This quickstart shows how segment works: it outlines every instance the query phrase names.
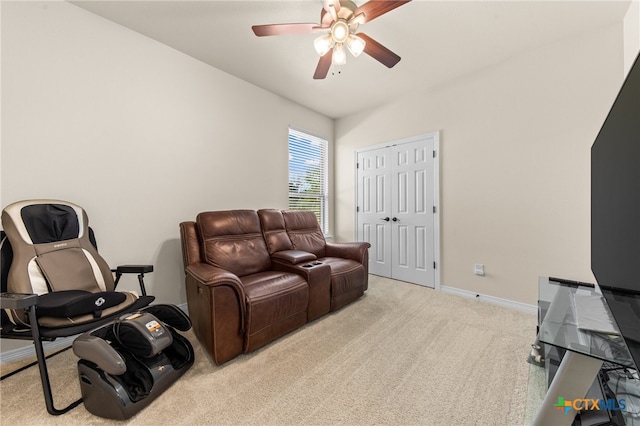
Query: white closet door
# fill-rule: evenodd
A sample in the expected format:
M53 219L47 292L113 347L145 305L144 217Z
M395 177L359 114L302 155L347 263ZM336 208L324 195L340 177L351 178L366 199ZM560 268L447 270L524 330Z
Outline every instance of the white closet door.
M371 243L369 251L369 273L377 275L391 277L391 159L391 154L387 147L375 150L358 153L358 219L357 240Z
M435 288L435 203L434 141L433 137L423 137L385 147L374 148L357 153L357 239L371 243L369 253L369 273L374 274Z
M424 140L398 145L392 147L392 213L391 226L392 278L434 287L434 273L433 172L433 145Z

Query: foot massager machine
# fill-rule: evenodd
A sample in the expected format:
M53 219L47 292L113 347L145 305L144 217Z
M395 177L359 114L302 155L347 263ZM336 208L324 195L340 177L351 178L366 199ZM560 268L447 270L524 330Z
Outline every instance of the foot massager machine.
M148 405L188 370L194 362L193 348L189 341L174 330L186 331L191 328L191 321L181 310L172 305L152 305L140 311L123 315L111 323L79 336L73 343L73 351L79 357L78 368L81 391L85 408L90 412L101 417L121 420L129 418Z

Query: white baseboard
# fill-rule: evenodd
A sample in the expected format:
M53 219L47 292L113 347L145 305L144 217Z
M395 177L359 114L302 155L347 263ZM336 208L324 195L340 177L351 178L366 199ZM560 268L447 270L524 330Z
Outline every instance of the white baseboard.
M31 343L26 346L6 351L0 352L0 364L6 364L26 358L35 356L35 346ZM60 349L71 345L73 341L77 336L77 335L57 339L49 342L43 342L43 346L45 353L49 351ZM175 305L182 310L187 312L187 304ZM29 342L27 339L25 342Z
M4 351L0 353L0 364L6 364L26 358L35 356L35 347L31 342L29 345L8 351ZM43 346L45 353L49 351L60 349L71 345L73 341L77 336L68 336L70 337L59 338L53 341L47 342L43 342ZM27 339L25 342L29 342Z
M537 306L491 296L472 292L470 291L447 286L440 286L440 290L447 293L459 295L465 297L483 301L494 304L514 309L536 315L538 310Z

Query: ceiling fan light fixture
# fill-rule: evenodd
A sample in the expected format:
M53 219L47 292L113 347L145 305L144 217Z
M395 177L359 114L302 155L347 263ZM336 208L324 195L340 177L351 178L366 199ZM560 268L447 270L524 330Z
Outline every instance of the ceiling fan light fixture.
M344 19L340 19L335 21L331 27L331 35L333 39L336 43L344 43L347 39L350 34L350 30L347 23Z
M331 65L342 65L346 63L346 50L348 49L355 58L364 53L389 68L393 67L402 59L398 55L367 35L358 31L360 25L367 23L411 1L412 0L366 0L359 6L352 0L322 0L323 7L320 12L320 23L297 23L256 25L252 26L253 33L259 37L289 34L311 34L320 31L324 33L314 40L314 48L320 56L313 78L317 80L326 78Z
M336 44L333 50L332 57L332 64L335 65L342 65L346 64L346 53L345 51L342 43L336 43Z
M324 56L331 48L333 44L333 39L331 33L327 33L318 37L314 40L314 47L316 51L320 56Z
M358 57L364 50L366 44L365 40L361 38L356 35L350 34L346 42L347 47L354 57Z

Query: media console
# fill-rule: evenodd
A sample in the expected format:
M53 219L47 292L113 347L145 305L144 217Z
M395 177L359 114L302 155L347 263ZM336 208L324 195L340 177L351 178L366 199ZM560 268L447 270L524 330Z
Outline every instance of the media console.
M610 311L607 301L593 284L543 277L539 277L539 325L537 342L543 352L548 390L534 422L534 426L561 425L623 425L640 419L631 419L640 399L640 382L637 375L638 371L628 347ZM622 390L625 396L630 395L627 401L614 392ZM580 416L575 416L581 408Z

